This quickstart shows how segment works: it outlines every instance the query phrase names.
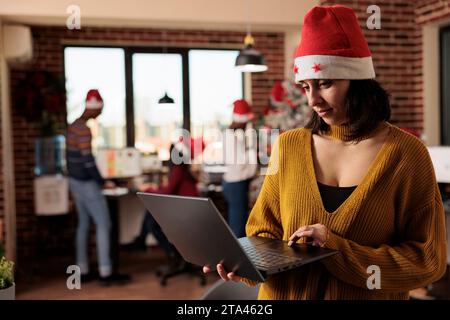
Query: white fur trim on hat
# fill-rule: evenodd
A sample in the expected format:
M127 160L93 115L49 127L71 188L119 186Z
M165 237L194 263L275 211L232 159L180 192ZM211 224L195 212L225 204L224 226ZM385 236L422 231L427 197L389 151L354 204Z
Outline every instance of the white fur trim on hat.
M246 114L239 114L233 113L232 117L232 121L238 123L245 123L249 121L249 116Z
M95 99L91 99L87 101L86 102L86 109L101 109L103 106L103 102L99 100Z
M375 78L375 72L373 66L372 59L370 56L361 58L355 57L348 57L325 55L308 55L295 58L294 62L295 76L295 82L298 83L300 81L310 79L347 79L351 80L364 79L371 79Z

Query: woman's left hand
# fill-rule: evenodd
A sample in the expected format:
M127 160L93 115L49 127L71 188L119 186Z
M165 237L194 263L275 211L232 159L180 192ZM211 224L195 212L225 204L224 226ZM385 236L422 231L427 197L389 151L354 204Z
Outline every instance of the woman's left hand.
M328 239L329 235L329 231L325 225L319 224L310 225L301 227L292 234L289 239L288 245L290 246L298 240L303 237L307 237L312 238L312 245L317 246L324 246L324 245Z
M139 191L143 192L147 192L149 190L153 189L157 189L157 184L153 183L144 183L139 186Z

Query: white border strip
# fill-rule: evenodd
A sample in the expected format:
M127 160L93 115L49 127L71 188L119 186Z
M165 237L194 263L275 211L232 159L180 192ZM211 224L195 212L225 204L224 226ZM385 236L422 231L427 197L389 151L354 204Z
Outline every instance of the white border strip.
M295 82L298 83L300 81L310 79L371 79L375 78L375 72L373 66L372 57L355 58L351 57L345 57L325 55L309 55L295 58L294 65L299 69L295 75ZM320 70L316 72L313 67L316 63L320 65Z
M237 114L233 114L232 116L232 120L235 122L240 123L244 123L248 122L249 118L250 117L246 114L242 115Z
M93 99L86 102L86 109L101 109L103 106L103 102L99 100L95 99Z

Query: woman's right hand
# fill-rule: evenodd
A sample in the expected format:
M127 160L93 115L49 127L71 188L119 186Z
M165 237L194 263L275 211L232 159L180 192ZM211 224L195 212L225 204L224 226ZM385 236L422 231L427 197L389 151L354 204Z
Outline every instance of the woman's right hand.
M228 281L231 280L236 282L240 282L242 277L238 276L232 272L227 273L223 265L221 264L217 264L216 268L219 275L224 281ZM212 272L213 270L212 268L208 266L204 266L203 268L203 272L206 273Z

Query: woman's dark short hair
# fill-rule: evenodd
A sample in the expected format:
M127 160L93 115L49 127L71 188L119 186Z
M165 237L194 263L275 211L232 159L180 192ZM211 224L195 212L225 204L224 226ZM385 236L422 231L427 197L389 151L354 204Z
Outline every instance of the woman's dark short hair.
M348 138L354 140L367 135L374 130L378 126L380 122L389 121L391 112L390 109L389 95L376 80L350 80L350 84L347 96L346 111L349 119L350 129L351 132ZM312 130L313 133L326 133L329 129L329 125L313 111L313 116L305 127Z

